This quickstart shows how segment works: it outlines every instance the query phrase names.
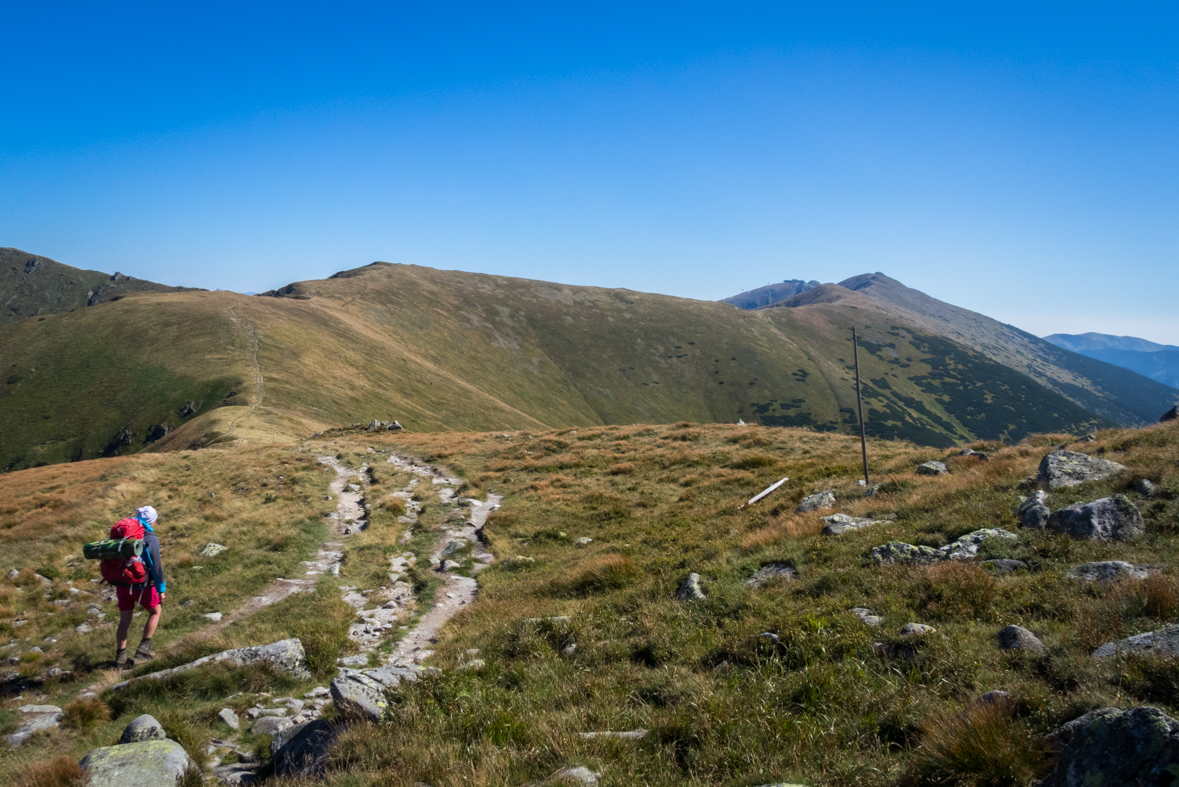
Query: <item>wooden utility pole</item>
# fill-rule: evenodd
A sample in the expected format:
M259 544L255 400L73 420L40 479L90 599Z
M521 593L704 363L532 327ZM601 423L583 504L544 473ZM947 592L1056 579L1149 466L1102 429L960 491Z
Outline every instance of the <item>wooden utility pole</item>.
M866 449L866 428L863 415L861 389L860 372L858 357L858 340L856 330L853 325L852 330L853 338L853 354L855 367L856 383L857 404L861 435L862 457L865 485L870 487L870 482Z

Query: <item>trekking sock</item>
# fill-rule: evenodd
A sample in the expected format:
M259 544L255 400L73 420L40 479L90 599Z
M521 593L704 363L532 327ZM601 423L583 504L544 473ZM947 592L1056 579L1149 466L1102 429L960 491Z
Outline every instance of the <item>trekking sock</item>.
M144 638L141 642L134 655L135 660L151 660L151 638Z
M117 653L115 661L115 669L124 669L127 665L128 657L127 659L126 648L117 649Z

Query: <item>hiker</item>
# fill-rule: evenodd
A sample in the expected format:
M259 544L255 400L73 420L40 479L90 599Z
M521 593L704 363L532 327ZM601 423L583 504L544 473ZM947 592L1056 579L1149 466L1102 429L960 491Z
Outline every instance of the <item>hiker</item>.
M136 510L136 517L144 528L143 547L143 557L147 570L147 581L138 585L118 585L116 589L120 620L117 632L117 642L116 669L122 669L131 666L138 660L151 660L151 640L161 616L161 604L166 596L166 587L159 550L159 541L153 527L158 518L158 512L151 506L144 506ZM126 655L127 639L137 602L148 611L148 618L144 627L143 638L130 663Z

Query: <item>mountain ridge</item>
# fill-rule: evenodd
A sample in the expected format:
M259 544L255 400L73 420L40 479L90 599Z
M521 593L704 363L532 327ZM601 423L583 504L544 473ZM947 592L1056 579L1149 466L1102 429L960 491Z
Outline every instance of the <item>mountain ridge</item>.
M1096 333L1078 335L1056 334L1045 337L1045 341L1094 359L1125 368L1169 386L1179 388L1179 346L1159 344L1134 337L1120 337Z

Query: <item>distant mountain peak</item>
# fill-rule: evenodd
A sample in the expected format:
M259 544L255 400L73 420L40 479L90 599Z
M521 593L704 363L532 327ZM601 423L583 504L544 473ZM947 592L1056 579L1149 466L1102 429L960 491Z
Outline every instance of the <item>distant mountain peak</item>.
M770 305L820 286L818 281L806 281L799 279L791 279L757 288L721 300L742 309L754 309Z

